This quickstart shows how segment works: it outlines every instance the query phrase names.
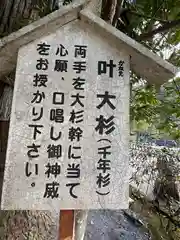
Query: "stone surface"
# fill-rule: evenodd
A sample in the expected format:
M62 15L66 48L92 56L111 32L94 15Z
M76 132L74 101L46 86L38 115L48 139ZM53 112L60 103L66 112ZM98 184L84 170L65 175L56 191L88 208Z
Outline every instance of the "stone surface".
M89 211L86 232L84 240L149 240L151 239L150 235L146 229L141 227L140 226L135 224L135 223L125 216L122 210L118 211L106 210L99 211L95 211L91 210L93 211Z
M20 49L19 53L15 84L13 104L12 111L6 163L5 178L3 189L2 209L28 209L45 210L74 209L98 209L102 208L115 209L128 208L128 161L129 119L129 57L112 46L81 22L78 20L61 28L53 34L47 36L37 40L30 44ZM110 173L110 185L100 189L96 185L97 175L103 170L97 170L98 162L103 156L98 153L98 148L110 146L111 155L105 156L111 163L111 169L107 171L104 175ZM115 130L108 134L104 131L102 135L94 128L99 124L96 120L101 114L107 119L113 115L114 116ZM107 65L107 74L98 75L98 61L106 61L108 62L113 59L115 65L113 78L109 78L109 69ZM54 181L59 183L58 198L44 197L45 189L47 183L51 183ZM80 164L81 174L80 179L72 179L66 177L68 164ZM97 94L104 94L106 90L117 98L110 100L115 107L114 111L107 103L99 110L97 107L103 100L97 97ZM43 87L33 87L33 76L37 73L48 74L47 88ZM68 138L69 127L80 127L83 131L83 137L78 143L75 139L72 143ZM56 162L61 165L61 174L55 177L51 175L49 179L45 174L48 162L52 164ZM62 145L62 156L59 158L48 159L48 155L47 151L48 145ZM64 110L64 123L56 123L50 120L50 110L59 108ZM80 111L84 109L84 122L74 123L69 122L70 114L73 109L76 111ZM85 60L79 56L74 58L74 46L79 44L87 45L87 56ZM54 71L55 60L64 59L68 60L68 72L60 72ZM45 42L51 44L50 49L49 56L40 56L36 49L38 44ZM77 90L72 86L73 78L79 77L86 79L85 90ZM38 158L28 158L27 153L30 149L26 148L34 143L40 146ZM78 74L73 68L74 61L86 61L87 63L87 70ZM47 71L36 70L37 60L41 58L47 58L49 63ZM64 105L53 105L53 92L64 93ZM31 103L34 93L38 91L45 93L45 99L40 103ZM64 57L56 56L57 47L62 43L67 50L68 48L69 55ZM77 147L81 147L81 149L73 149L75 156L81 155L81 159L68 159L68 151L70 145ZM43 107L43 117L38 121L34 122L32 114L33 106L37 112ZM84 96L84 99L79 99L84 103L84 108L78 104L71 106L74 101L73 95L78 93ZM60 130L63 136L57 141L50 140L50 130L53 126L57 137ZM37 128L43 133L37 135L33 141L34 128L28 126L33 124L43 125L42 129ZM78 198L72 198L69 193L68 183L81 183L72 191ZM124 61L124 77L119 76L118 67L119 61ZM30 162L29 169L32 173L29 177L25 177L25 167L27 162ZM100 196L95 192L100 190L102 193L111 192L105 196ZM38 164L38 175L35 174L35 164ZM110 130L109 122L106 122L106 130ZM103 64L101 64L101 70L104 71ZM30 185L35 182L34 188ZM60 94L59 101L61 101Z

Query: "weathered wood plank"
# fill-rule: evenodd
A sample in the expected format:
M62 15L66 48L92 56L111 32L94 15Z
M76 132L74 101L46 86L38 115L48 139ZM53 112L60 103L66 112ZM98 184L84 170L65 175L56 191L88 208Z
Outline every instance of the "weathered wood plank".
M4 85L0 100L0 121L9 121L10 117L12 101L13 97L13 89L12 87L8 85Z
M0 81L0 99L3 93L5 83L4 85L4 83Z
M0 200L1 202L1 197L3 181L4 172L5 164L6 151L7 145L8 136L9 126L9 121L0 121Z
M12 102L13 94L13 89L11 86L1 83L0 86L0 201L1 199L2 188L4 172L5 162L6 153L8 137L9 125L10 115Z

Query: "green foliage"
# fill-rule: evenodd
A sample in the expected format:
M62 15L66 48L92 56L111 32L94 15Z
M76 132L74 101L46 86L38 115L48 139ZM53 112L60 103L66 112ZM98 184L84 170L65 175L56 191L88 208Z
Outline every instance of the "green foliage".
M156 91L154 87L155 86L145 87L141 86L133 91L131 109L131 118L137 121L138 122L143 119L145 121L149 123L151 123L153 118L154 117L156 116L156 112L155 110L156 108L159 103L158 99L156 97Z
M158 114L159 118L159 123L157 126L159 130L164 131L170 135L175 139L180 139L180 78L176 78L173 82L165 84L164 87L164 95L160 102L160 103L157 109Z
M131 120L136 122L136 128L139 124L140 126L145 125L147 130L149 128L156 128L160 135L165 133L169 138L179 140L180 138L180 92L179 88L180 84L180 78L176 78L174 81L164 84L162 89L160 93L157 93L156 89L152 86L148 87L141 86L133 90L131 105Z
M141 84L142 80L133 74L131 79L132 85L131 112L130 110L131 121L136 122L135 126L146 126L146 128L155 127L159 134L165 134L171 138L176 139L180 139L180 120L180 79L178 78L163 85L163 93L159 94L159 91L153 86L147 87L147 84ZM145 33L151 33L154 29L164 25L170 21L180 19L180 0L136 0L135 4L130 4L125 0L125 7L130 10L130 14L128 15L130 22L129 28L133 30L139 36ZM150 49L176 66L180 66L180 25L155 35L153 33L149 38L138 40L143 44ZM139 82L139 86L137 86Z

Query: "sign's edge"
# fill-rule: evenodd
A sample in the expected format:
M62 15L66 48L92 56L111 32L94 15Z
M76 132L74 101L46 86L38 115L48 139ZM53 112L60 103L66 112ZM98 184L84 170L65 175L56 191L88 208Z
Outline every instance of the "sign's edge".
M156 54L150 51L150 50L115 28L87 9L80 10L80 20L90 25L94 28L98 28L105 37L106 34L106 39L110 38L114 40L115 45L117 48L124 47L124 49L131 57L131 64L132 70L142 77L143 77L151 83L156 83L154 84L160 85L169 80L169 79L174 77L179 70L178 68L166 61ZM143 67L148 70L143 71Z
M50 35L48 34L55 32L59 28L65 25L74 20L78 19L79 13L82 10L86 0L79 0L73 4L68 5L64 6L60 9L55 11L48 15L22 28L1 39L0 40L0 59L1 63L0 68L0 80L7 82L3 77L8 74L15 68L16 64L17 57L18 51L22 46L26 45L35 40L45 35Z

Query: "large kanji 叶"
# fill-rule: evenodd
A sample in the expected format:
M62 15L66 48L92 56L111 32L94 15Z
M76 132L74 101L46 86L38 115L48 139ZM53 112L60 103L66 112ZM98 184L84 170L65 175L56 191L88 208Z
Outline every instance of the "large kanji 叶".
M112 78L113 78L114 74L114 68L116 68L116 64L114 64L113 60L110 60L108 64L106 61L98 61L98 75L105 74L107 74L108 70L109 72L109 77Z

